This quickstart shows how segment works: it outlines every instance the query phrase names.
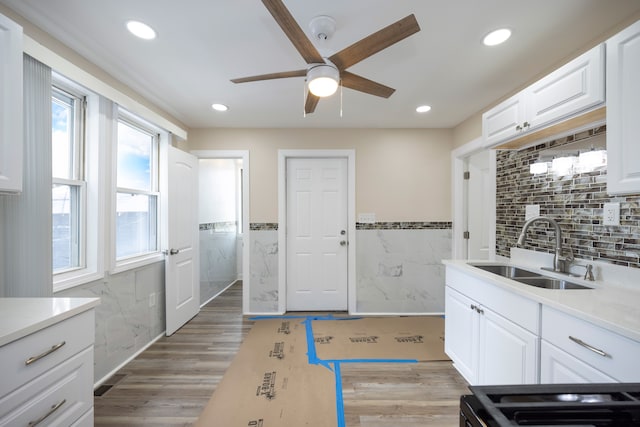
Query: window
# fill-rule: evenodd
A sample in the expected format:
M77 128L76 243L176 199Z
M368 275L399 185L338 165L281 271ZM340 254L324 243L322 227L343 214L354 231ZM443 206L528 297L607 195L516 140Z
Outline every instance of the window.
M55 86L52 89L52 249L53 274L58 274L85 267L86 242L84 232L86 205L86 182L84 178L84 97Z
M117 261L130 258L158 252L158 148L159 134L131 115L121 112L118 118L117 127L117 152L116 185L115 253Z

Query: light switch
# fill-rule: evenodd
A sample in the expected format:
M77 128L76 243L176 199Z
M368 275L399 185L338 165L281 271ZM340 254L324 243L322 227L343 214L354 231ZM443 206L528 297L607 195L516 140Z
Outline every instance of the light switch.
M525 212L525 221L537 216L540 216L540 205L526 205Z
M376 217L375 213L360 213L358 216L358 221L359 223L368 224L374 224L376 221Z

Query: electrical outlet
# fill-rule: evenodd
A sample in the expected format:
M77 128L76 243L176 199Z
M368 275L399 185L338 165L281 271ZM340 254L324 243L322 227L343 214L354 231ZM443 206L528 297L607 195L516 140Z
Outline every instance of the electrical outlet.
M620 203L605 203L603 207L603 225L610 225L615 226L620 225Z
M149 296L149 307L154 307L156 304L156 293L150 293Z

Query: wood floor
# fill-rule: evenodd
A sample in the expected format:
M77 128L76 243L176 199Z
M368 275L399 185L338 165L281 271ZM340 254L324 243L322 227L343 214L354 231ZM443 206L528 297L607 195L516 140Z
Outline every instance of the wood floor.
M242 316L241 306L242 296L241 282L239 282L201 309L200 313L171 337L163 337L114 375L97 394L104 393L95 397L95 426L189 426L197 419L231 362L253 322ZM419 426L452 427L459 425L458 415L459 395L468 393L467 384L448 362L427 362L412 364L344 364L342 369L346 427L415 427Z

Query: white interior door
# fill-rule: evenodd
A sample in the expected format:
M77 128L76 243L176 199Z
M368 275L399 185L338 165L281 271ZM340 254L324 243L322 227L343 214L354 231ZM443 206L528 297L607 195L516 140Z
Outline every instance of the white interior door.
M467 229L469 233L468 244L468 259L489 259L490 253L489 249L491 228L490 223L491 219L490 210L491 179L490 178L490 158L488 150L484 150L471 155L467 160L467 164L469 175L467 182L467 198L466 207Z
M286 309L290 311L335 310L346 310L348 303L348 247L347 158L287 158L286 165L287 228Z
M165 265L166 299L166 336L171 335L199 312L200 298L199 276L198 213L198 161L197 157L173 147L168 146L168 201L167 212L168 244Z

